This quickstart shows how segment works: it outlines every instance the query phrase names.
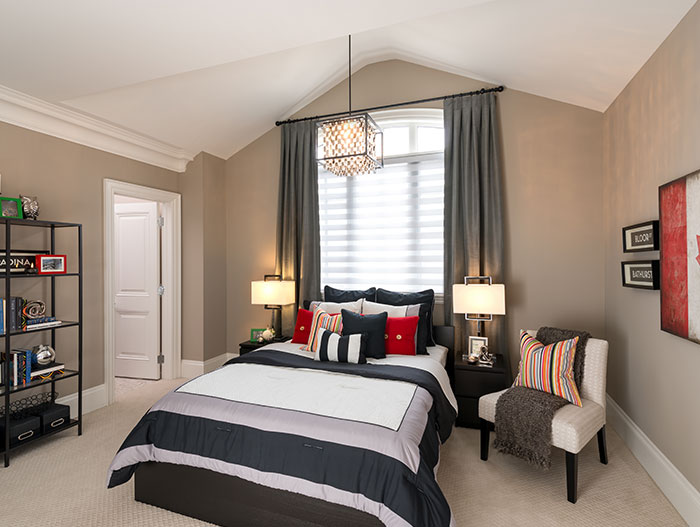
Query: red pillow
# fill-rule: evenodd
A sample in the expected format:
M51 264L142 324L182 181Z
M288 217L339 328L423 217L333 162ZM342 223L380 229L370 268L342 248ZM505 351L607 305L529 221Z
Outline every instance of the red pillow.
M293 337L291 342L296 343L307 344L310 334L313 317L312 311L301 308L298 311Z
M386 354L412 355L416 355L415 334L420 319L417 315L412 317L391 317L387 318L385 334L385 340Z

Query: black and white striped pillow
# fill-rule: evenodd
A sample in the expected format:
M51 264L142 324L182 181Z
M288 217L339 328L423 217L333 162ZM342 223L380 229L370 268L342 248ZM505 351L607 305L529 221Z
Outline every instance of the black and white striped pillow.
M366 363L365 351L366 345L366 336L363 334L357 334L341 336L337 333L321 328L317 337L318 347L314 350L315 354L314 359L318 361L327 361L360 364Z

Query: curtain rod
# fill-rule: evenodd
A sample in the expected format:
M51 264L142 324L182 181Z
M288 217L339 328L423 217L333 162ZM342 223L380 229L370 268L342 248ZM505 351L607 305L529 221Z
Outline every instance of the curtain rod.
M361 109L352 111L351 114L356 114L379 110L418 104L436 101L463 96L470 96L483 94L493 92L501 92L506 88L503 86L498 86L493 88L483 88L479 90L423 99L384 105ZM311 120L317 120L350 114L350 112L345 111L315 116L293 119L289 119L282 121L276 121L274 125L279 126L285 124Z

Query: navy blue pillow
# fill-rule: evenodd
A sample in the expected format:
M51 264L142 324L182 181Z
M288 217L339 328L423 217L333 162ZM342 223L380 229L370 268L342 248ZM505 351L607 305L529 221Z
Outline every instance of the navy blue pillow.
M434 291L431 289L419 292L411 293L403 293L391 291L380 288L377 291L377 303L399 306L420 304L418 332L417 337L417 354L427 354L426 346L434 346L435 344L432 334L433 321Z
M373 315L362 315L354 313L348 310L341 309L342 321L342 336L357 334L366 334L366 343L365 356L373 358L386 358L385 340L386 324L388 315L386 312Z
M365 299L374 302L376 297L376 288L372 287L366 290L343 290L334 288L327 285L324 288L324 302L333 302L338 303L355 301L361 299Z

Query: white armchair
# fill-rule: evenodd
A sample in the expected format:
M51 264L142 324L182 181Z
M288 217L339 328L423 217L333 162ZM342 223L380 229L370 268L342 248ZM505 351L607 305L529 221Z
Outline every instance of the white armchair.
M583 406L579 407L572 404L567 404L555 413L552 424L552 446L566 450L567 496L569 502L577 503L577 486L578 454L589 441L597 434L600 460L604 465L608 463L605 433L606 411L606 388L608 341L591 338L587 341L582 385L580 389ZM481 423L481 459L486 461L488 457L490 428L495 421L496 403L505 390L482 396L479 400L479 415Z

